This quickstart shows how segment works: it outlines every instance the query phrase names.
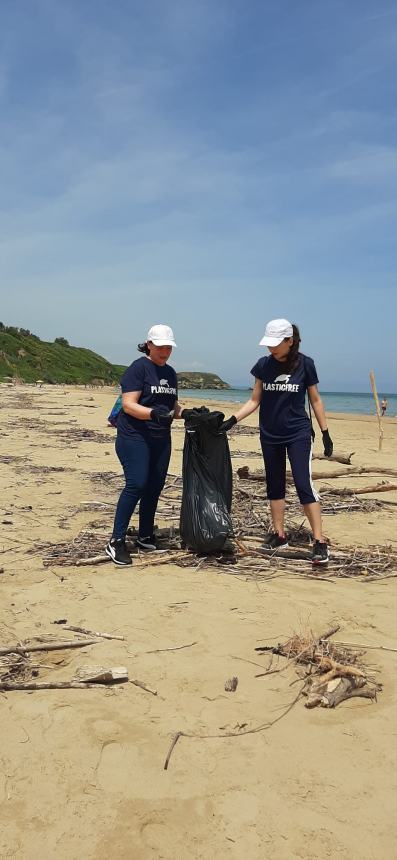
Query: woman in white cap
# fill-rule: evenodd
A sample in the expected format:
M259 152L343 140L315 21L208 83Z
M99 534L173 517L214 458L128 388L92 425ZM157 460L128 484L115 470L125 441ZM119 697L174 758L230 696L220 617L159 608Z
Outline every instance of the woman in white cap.
M132 565L131 557L126 547L125 538L131 517L139 500L139 526L137 546L146 551L155 550L154 519L159 497L164 485L171 453L171 426L173 418L181 418L181 410L177 398L177 376L175 370L166 363L176 345L172 329L165 325L154 325L149 331L145 342L138 345L138 350L145 354L128 367L120 381L122 392L122 408L117 417L116 452L123 468L126 482L117 505L112 536L105 551L117 565Z
M323 536L319 497L313 485L311 475L312 435L311 421L305 410L305 397L306 393L322 433L325 456L332 456L333 446L327 427L327 421L323 404L317 388L318 378L313 360L299 352L300 336L298 327L284 319L276 319L268 323L260 344L268 347L270 355L260 358L251 371L256 380L251 397L234 416L224 422L223 429L228 430L237 422L247 417L259 407L260 437L266 471L267 493L270 504L273 529L267 540L267 547L272 550L288 546L285 527L286 453L289 459L293 478L298 495L309 521L313 534L312 562L316 564L327 563L329 556L327 544Z

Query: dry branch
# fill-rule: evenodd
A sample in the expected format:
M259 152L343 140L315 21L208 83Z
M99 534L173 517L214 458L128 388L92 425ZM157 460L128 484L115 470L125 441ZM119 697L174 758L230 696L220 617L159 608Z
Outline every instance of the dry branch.
M7 648L0 649L0 656L15 653L23 656L29 653L39 651L50 651L85 647L89 645L101 643L101 639L87 639L85 640L75 640L60 642L46 642L30 644L26 643L18 643L12 646L8 646Z
M106 555L99 555L95 556L86 558L78 559L75 561L76 566L83 566L96 564L108 562L112 560Z
M389 492L390 491L397 490L397 484L394 484L382 482L382 483L354 489L348 488L333 488L332 492L336 495L344 496L348 496L352 494L359 495L369 493ZM325 492L330 488L325 487L320 487L320 493Z
M0 682L0 691L9 691L20 690L31 691L57 689L71 689L102 688L105 686L109 686L110 682L99 682L95 683L72 681L66 681L64 682L30 682L22 683ZM112 683L121 683L118 681L113 681Z
M351 452L351 453L347 455L341 454L334 452L330 457L326 457L325 454L317 453L313 453L312 458L313 459L338 462L345 465L351 465L351 458L355 452Z
M124 641L124 636L119 636L102 632L91 631L82 627L70 625L71 626L66 626L62 629L68 630L74 632L85 634L92 637L98 637L110 640L117 640Z

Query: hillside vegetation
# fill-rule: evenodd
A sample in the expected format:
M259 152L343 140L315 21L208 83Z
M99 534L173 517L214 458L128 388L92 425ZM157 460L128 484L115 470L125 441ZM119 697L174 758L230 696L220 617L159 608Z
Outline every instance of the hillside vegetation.
M0 381L11 380L30 383L40 381L52 384L90 384L107 385L118 384L126 366L113 364L98 354L86 348L71 346L64 337L58 337L52 342L43 341L27 329L4 325L0 321ZM183 389L228 389L230 386L213 373L182 372L177 374L179 387Z
M211 373L187 372L181 372L177 374L178 376L178 384L181 389L229 389L230 385L222 380L220 377L215 374Z
M9 326L7 327L0 323L0 380L9 377L18 381L35 382L39 379L47 383L86 384L117 384L125 368L111 363L101 356L88 349L71 346L65 338L59 337L53 343L43 341L27 330Z

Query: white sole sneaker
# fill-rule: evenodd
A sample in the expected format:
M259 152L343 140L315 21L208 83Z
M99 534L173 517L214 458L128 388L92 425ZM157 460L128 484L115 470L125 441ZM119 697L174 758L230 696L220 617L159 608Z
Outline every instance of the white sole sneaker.
M127 567L132 566L132 560L126 561L121 560L116 558L115 548L109 543L105 548L105 552L115 565Z

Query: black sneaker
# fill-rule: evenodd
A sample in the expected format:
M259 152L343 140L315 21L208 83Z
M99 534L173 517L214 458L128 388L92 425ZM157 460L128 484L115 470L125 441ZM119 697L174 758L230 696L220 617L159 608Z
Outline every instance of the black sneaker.
M118 539L111 538L111 539L105 549L106 554L110 557L115 564L121 566L132 566L132 561L129 553L127 550L125 540L124 538Z
M326 564L329 560L329 555L328 546L326 542L321 542L316 540L313 545L312 556L311 560L313 564Z
M277 533L273 532L274 533L270 533L265 541L264 548L268 550L274 550L286 548L289 546L286 536L281 536Z
M157 550L156 536L152 535L147 537L138 537L136 541L136 546L140 549L146 552L151 552Z

